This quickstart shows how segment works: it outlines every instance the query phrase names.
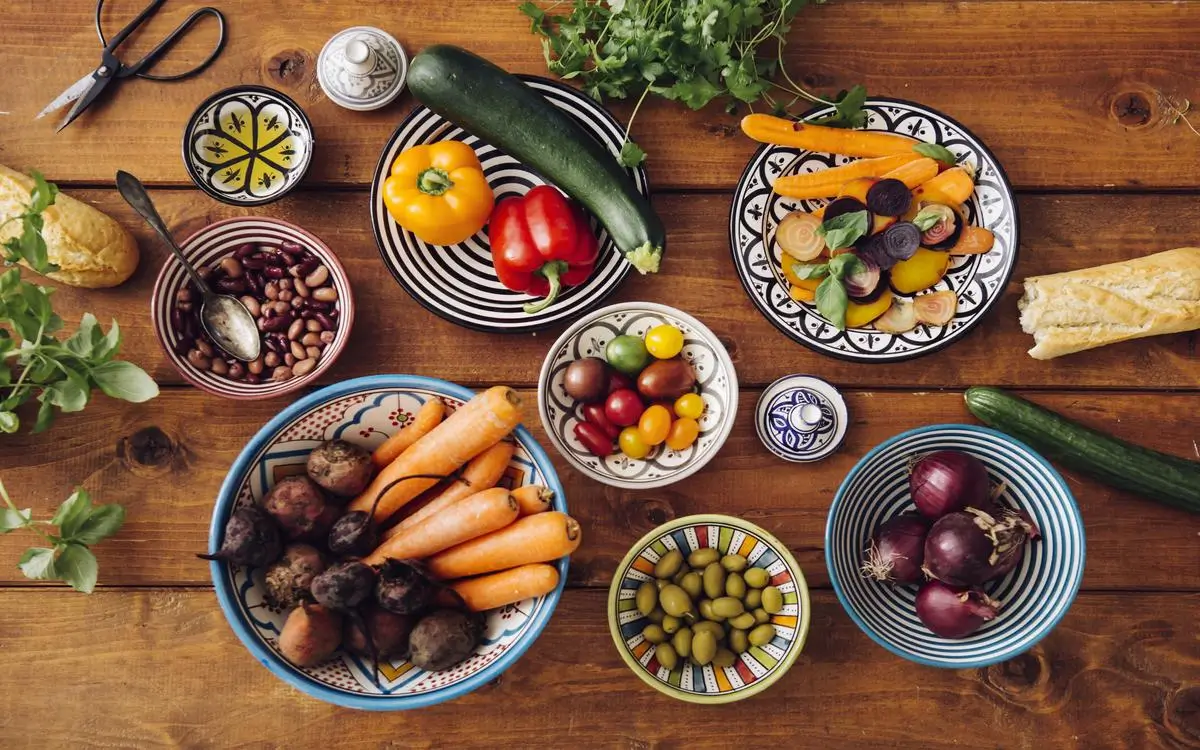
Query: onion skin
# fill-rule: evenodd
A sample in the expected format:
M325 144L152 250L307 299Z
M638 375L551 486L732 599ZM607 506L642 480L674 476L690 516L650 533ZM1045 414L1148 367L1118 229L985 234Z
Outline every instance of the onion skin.
M949 513L960 511L968 507L988 508L990 501L990 482L986 468L978 458L964 452L952 450L942 450L923 456L912 465L910 472L910 491L917 510L928 518L935 520Z
M864 577L900 585L918 583L925 579L922 569L925 541L930 525L928 520L916 513L906 512L890 519L881 524L872 537L861 570Z
M999 604L978 590L955 588L938 581L931 581L922 586L915 600L917 614L922 623L938 636L954 639L965 638L979 629L985 622L995 619L999 612Z
M1014 568L1021 558L1026 543L1036 529L1017 513L1005 512L998 518L974 507L967 510L948 514L935 522L926 538L923 570L929 577L953 586L963 587L976 586L1006 574Z

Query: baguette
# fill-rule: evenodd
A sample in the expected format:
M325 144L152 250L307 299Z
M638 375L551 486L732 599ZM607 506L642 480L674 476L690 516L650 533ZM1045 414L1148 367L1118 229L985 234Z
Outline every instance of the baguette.
M1081 270L1029 278L1024 281L1024 295L1019 302L1022 330L1034 336L1035 345L1028 353L1035 359L1044 360L1130 339L1200 329L1200 248L1181 248L1135 259Z
M43 213L44 223L42 234L46 242L49 262L58 265L60 270L48 274L49 278L71 286L87 288L115 287L129 278L137 267L140 254L134 237L112 218L94 208L60 192L54 204ZM19 215L26 211L35 182L31 177L0 165L0 223ZM14 221L0 228L0 243L19 235L22 230L19 222Z

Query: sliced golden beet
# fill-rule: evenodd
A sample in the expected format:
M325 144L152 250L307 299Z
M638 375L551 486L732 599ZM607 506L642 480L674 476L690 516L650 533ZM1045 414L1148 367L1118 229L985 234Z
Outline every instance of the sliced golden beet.
M845 319L845 328L863 328L882 315L890 308L894 297L890 290L884 290L880 296L872 302L863 304L852 302L848 303Z
M945 276L950 264L950 257L949 253L921 248L910 258L896 263L891 270L891 286L897 292L904 294L914 294L934 286Z

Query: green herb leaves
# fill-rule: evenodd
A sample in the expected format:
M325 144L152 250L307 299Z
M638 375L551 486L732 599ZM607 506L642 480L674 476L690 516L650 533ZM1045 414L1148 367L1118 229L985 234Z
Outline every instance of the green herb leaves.
M740 105L764 104L767 109L782 113L800 101L834 106L837 112L821 119L822 123L857 128L865 124L865 89L858 85L832 102L818 97L798 86L782 67L783 49L793 19L810 0L602 0L574 0L567 14L554 14L529 1L521 4L518 10L531 19L531 31L540 37L548 70L564 79L577 80L586 94L598 100L640 97L630 119L630 126L647 94L652 93L699 110L715 100L724 99L730 112ZM641 163L646 153L628 141L621 151L621 163L630 167Z
M36 183L31 195L31 201L25 212L6 221L21 221L22 231L18 236L11 238L4 243L4 259L8 262L13 263L23 260L38 273L45 273L57 270L57 266L49 263L47 247L41 233L44 226L44 220L41 214L54 203L58 193L57 186L47 182L39 172L33 171L31 175Z
M834 251L852 246L860 238L867 235L870 228L868 224L868 215L866 211L856 211L840 215L823 222L817 230L817 234L823 237L829 250Z
M93 505L86 490L78 488L59 507L50 521L33 521L31 509L17 510L1 482L0 493L6 506L0 513L0 535L24 528L32 530L53 546L29 548L20 558L18 566L26 577L35 580L62 580L78 591L91 594L97 581L98 564L89 547L113 535L125 521L125 510L119 505ZM59 533L50 535L41 526L56 526Z
M867 96L867 89L861 85L857 85L848 91L841 92L834 100L835 112L827 115L805 119L813 124L847 128L864 128L867 124L868 114L864 108Z
M845 317L849 302L849 298L842 281L846 275L864 271L862 261L852 253L844 253L830 259L829 263L815 264L794 264L791 269L801 279L824 278L815 291L815 302L818 312L839 330L845 330Z
M913 150L920 155L934 159L949 166L955 166L957 162L956 158L950 150L940 144L932 143L919 143L914 146Z

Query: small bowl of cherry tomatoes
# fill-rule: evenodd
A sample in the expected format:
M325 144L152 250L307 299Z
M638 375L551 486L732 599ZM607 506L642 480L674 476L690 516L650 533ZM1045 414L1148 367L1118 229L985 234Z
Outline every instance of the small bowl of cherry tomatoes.
M668 485L699 471L720 449L732 429L738 404L738 378L728 353L712 331L690 315L666 305L632 301L603 308L574 324L559 337L548 353L539 375L538 403L542 423L554 447L577 469L601 483L629 489L645 489Z

